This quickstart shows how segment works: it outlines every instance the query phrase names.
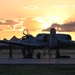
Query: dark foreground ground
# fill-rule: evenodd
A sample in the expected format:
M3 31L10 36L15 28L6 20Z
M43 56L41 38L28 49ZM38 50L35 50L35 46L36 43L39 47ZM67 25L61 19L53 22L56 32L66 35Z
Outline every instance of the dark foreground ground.
M0 65L0 75L75 75L75 65L68 65L70 64L66 65L30 65L26 64L28 65Z

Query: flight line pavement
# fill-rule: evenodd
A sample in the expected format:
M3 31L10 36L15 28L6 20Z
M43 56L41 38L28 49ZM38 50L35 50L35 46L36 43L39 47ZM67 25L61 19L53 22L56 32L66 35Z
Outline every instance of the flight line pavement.
M4 58L0 58L0 64L75 64L75 59L22 59L18 58L12 59Z

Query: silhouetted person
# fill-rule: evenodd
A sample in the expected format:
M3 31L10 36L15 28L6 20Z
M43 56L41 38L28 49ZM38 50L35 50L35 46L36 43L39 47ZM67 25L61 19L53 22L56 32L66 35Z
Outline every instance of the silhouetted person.
M39 60L41 57L41 53L39 51L36 56Z

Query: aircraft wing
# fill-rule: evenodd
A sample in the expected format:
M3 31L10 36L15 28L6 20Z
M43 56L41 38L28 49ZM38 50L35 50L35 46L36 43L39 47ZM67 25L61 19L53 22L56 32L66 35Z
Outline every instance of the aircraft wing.
M0 40L0 43L2 43L10 45L22 47L27 48L36 49L40 49L41 48L42 49L46 47L47 47L48 44L45 42L41 43L43 42L32 42L34 43L28 42L26 42L22 43L24 42L20 42L8 41ZM60 39L57 40L58 46L59 48L63 48L74 47L75 46L75 42L70 40Z
M63 48L74 47L75 45L75 41L68 40L62 39L58 39L58 47Z
M34 42L35 43L25 42L27 43L23 42L25 43L20 42L8 41L6 41L0 40L0 43L2 43L10 45L22 47L26 48L30 48L33 49L31 48L36 49L40 48L38 49L46 47L48 45L46 43Z

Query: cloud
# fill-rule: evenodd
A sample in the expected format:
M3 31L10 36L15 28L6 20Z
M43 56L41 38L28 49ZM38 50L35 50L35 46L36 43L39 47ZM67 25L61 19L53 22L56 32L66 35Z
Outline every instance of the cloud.
M75 22L75 17L73 16L68 16L68 18L64 21L64 25L66 23L70 23Z
M74 22L70 22L62 25L61 27L61 31L69 31L67 32L75 31L75 20Z
M42 30L42 31L50 31L50 29L51 27L56 28L56 30L62 32L66 31L67 32L67 31L75 31L75 18L71 17L69 19L67 19L67 21L64 22L64 24L61 24L61 25L60 24L56 24L56 23L55 24L52 24L52 22L51 22L51 18L46 17L45 19L44 17L28 17L24 19L3 19L3 20L0 20L0 31L23 31L26 27L29 31L38 31L38 30ZM44 28L47 28L47 29L44 29ZM47 28L48 26L49 28ZM71 20L73 20L71 21ZM68 21L69 20L69 21ZM51 24L52 24L52 25ZM50 26L50 27L49 26ZM42 30L43 29L43 30Z
M23 7L23 9L34 10L39 9L39 7L35 6L29 6L27 7Z
M14 25L14 30L17 31L23 31L26 27L22 25L18 24L19 25Z
M4 30L0 28L0 31L2 31Z
M42 30L42 31L50 31L50 28L56 28L57 31L59 31L59 32L64 32L64 31L67 32L67 31L70 31L71 32L71 31L75 31L75 18L70 16L70 18L67 19L66 21L64 21L64 24L61 24L61 25L60 24L56 24L56 23L52 24L51 18L48 17L41 17L41 16L40 17L28 17L24 19L2 19L2 20L0 20L0 31L23 31L26 27L29 31L38 31L38 30ZM45 27L46 29L44 29ZM51 25L52 24L52 25ZM50 27L49 27L50 26ZM48 28L47 27L48 27ZM42 29L43 29L43 30Z
M0 25L0 31L12 31L13 29L11 26L7 25Z
M49 7L54 8L66 8L73 7L71 8L75 7L75 5L54 5Z
M17 24L19 23L13 20L6 20L8 19L4 20L1 22L0 21L0 25L12 25Z
M70 22L65 24L59 25L61 24L57 24L55 23L51 25L53 26L46 28L48 29L41 30L44 31L50 31L50 28L55 28L57 31L62 32L71 32L75 31L75 20L74 22Z
M42 23L39 22L35 20L31 17L32 18L28 18L24 21L23 25L30 31L34 31L42 29L41 28Z
M23 31L25 27L26 26L21 26L23 25L23 21L22 20L18 20L20 21L13 19L15 20L10 19L12 20L4 19L0 21L0 31Z
M67 8L71 6L68 5L53 5L55 6L51 6L51 8Z
M17 20L13 19L9 20L8 19L4 19L0 21L0 30L5 31L22 31L26 28L30 31L36 31L41 29L41 27L42 23L37 21L37 20L34 19L34 17L28 17L22 20L23 19L15 19Z
M18 24L16 21L12 20L6 20L6 24L11 25Z

